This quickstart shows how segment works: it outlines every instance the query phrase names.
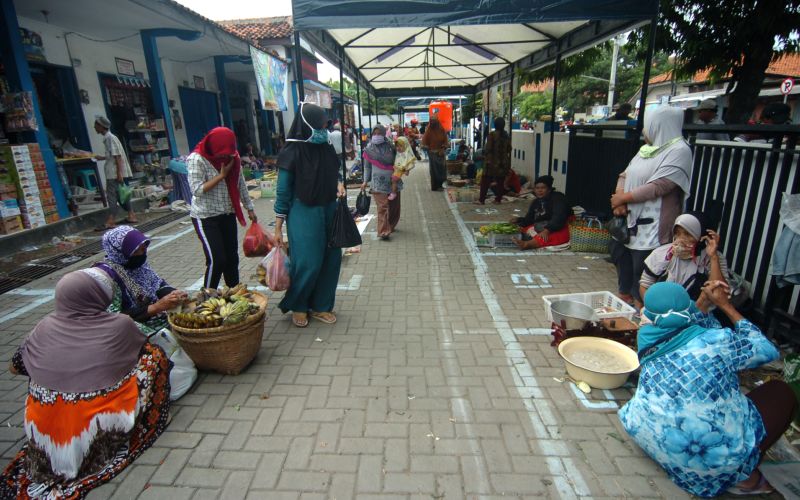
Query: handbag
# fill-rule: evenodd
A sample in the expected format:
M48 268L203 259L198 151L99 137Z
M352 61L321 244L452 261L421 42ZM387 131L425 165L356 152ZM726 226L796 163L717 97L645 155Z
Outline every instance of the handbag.
M365 190L361 190L361 191L357 197L356 204L356 209L357 213L361 216L365 215L369 212L371 201L371 197L367 194Z
M348 248L357 246L362 244L361 236L348 206L346 197L338 198L328 245L333 248Z
M611 236L609 232L596 217L589 217L585 218L578 218L569 223L570 235L570 249L576 252L608 253L611 240Z

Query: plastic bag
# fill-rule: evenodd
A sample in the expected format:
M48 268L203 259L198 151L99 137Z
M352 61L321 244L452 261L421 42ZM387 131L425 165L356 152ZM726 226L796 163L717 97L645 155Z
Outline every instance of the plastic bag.
M172 368L169 375L170 383L170 398L173 402L183 396L192 386L197 378L197 370L193 362L186 353L180 346L169 329L163 328L148 339L151 343L160 346L173 364Z
M629 234L626 217L619 216L615 216L608 222L607 228L612 238L619 243L625 244L629 242Z
M257 222L253 222L248 229L243 240L243 250L246 257L262 257L267 255L272 249L274 245L273 238Z
M336 248L348 248L357 246L362 244L361 235L348 207L346 198L338 198L337 205L330 236L329 247Z
M120 204L123 205L127 203L131 199L132 195L133 189L123 183L119 183L117 188L118 194L118 199Z
M783 222L786 226L796 234L800 234L800 193L797 194L783 193L781 202L780 215Z
M356 209L358 214L362 216L368 214L370 209L371 197L364 191L366 190L361 190L357 198L356 203Z
M275 246L261 262L259 266L263 268L265 273L263 284L273 291L283 291L288 289L291 284L289 270L290 261L284 249L279 246Z

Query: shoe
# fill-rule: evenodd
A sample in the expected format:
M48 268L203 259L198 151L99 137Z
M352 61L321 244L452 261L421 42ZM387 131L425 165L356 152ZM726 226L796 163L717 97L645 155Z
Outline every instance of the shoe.
M388 200L391 201L395 200L397 198L397 194L394 192L393 192L388 195Z
M332 324L336 323L337 319L335 315L331 312L316 312L312 311L310 314L311 317L320 321L327 324Z

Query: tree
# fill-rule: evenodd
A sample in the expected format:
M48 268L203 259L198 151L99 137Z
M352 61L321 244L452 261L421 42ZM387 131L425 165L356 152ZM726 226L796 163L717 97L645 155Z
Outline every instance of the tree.
M377 109L373 109L376 99L370 95L369 99L366 89L360 88L361 105L364 115L376 115L381 114L393 116L397 114L398 110L397 100L393 98L377 98ZM354 100L357 100L357 89L355 83L345 78L344 81L344 95ZM339 80L330 80L324 84L329 87L332 93L338 95L339 91Z
M551 111L552 95L551 91L533 93L529 92L523 92L514 97L514 107L517 111L520 117L537 120L544 115L549 115Z
M727 90L731 92L726 120L730 123L745 123L750 117L757 101L766 70L771 62L783 55L800 50L800 0L718 0L714 1L682 0L660 0L659 24L656 33L656 48L677 56L676 77L691 77L698 71L710 69L712 81L731 77ZM638 49L640 55L646 52L649 31L648 27L633 33L630 39Z

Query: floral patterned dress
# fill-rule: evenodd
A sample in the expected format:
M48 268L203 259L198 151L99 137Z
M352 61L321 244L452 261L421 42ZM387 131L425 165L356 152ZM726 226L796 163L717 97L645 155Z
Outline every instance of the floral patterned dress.
M778 351L751 322L743 319L736 323L734 331L722 327L713 317L697 311L692 322L709 329L676 351L651 360L643 365L636 394L619 412L622 425L635 441L650 457L661 465L676 484L690 493L702 497L713 497L748 477L758 465L760 458L759 445L766 435L759 409L739 390L737 372L764 364L778 358Z

